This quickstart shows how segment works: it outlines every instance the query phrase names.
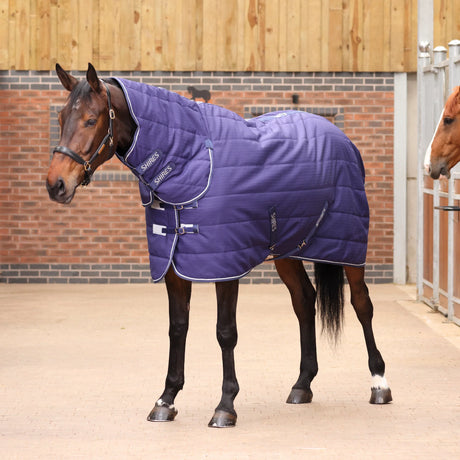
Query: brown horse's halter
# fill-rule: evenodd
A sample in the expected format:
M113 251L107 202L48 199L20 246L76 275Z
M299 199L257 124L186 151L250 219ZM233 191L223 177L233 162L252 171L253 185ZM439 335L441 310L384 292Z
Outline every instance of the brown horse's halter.
M81 156L71 149L65 146L58 146L54 148L53 153L61 153L67 156L84 167L85 175L84 179L80 185L86 186L91 182L91 177L94 172L91 166L98 156L108 144L111 150L113 146L113 121L115 118L115 113L112 107L111 100L111 96L107 84L101 80L106 89L107 94L109 117L109 125L107 133L96 150L88 161L84 160Z

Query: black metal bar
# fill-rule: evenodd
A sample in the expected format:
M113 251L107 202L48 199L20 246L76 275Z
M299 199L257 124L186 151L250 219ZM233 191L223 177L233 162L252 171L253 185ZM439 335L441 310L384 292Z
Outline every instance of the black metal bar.
M445 211L460 211L460 207L458 206L437 206L434 208L440 210Z

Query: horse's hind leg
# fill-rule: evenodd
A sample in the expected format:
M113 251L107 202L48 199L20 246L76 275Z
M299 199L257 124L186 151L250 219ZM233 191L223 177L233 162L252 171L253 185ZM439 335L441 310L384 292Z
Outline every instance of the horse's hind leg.
M216 282L216 288L217 304L218 308L217 323L216 329L217 339L222 351L223 374L222 395L221 399L209 424L210 427L222 428L235 426L237 417L234 407L234 400L239 390L239 386L236 376L234 358L234 349L237 343L236 311L238 294L239 280L224 282Z
M392 400L391 391L384 376L385 370L385 364L381 355L376 345L372 328L373 306L369 296L368 289L364 281L364 267L357 267L345 266L345 272L350 286L351 294L351 302L363 329L369 359L368 363L372 378L372 383L370 403L375 404L384 404L388 403Z
M295 404L304 403L310 403L313 396L310 386L311 382L318 372L318 368L316 348L315 325L315 309L316 293L304 268L302 261L291 259L281 259L274 262L280 277L287 287L290 293L293 307L299 322L301 345L301 352L300 375L289 395L286 402Z
M188 329L191 292L191 282L182 279L177 276L171 268L166 275L165 280L168 293L170 325L169 329L170 345L168 370L165 385L164 391L147 418L150 421L172 421L178 413L174 406L174 401L177 394L183 387L184 383L184 367L186 338Z

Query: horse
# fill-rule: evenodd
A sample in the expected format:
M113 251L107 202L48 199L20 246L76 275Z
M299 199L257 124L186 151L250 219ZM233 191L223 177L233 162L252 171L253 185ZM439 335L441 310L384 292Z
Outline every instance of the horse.
M433 137L427 149L425 160L425 166L430 175L433 179L437 179L441 176L450 177L450 171L460 160L460 86L457 86L448 98Z
M207 103L211 98L211 94L209 90L206 89L200 90L192 86L188 86L187 89L188 93L192 96L191 99L194 100L201 98Z
M261 261L271 258L282 281L288 289L300 330L301 357L299 377L292 387L286 402L290 404L303 404L312 402L311 383L318 371L315 325L316 304L320 313L322 326L333 342L342 330L344 271L351 291L351 302L363 330L372 380L370 404L387 404L393 399L385 375L385 363L377 347L372 327L373 307L364 278L364 264L331 263L319 258L314 259L316 290L306 272L302 261L319 245L318 229L327 229L329 220L333 223L329 231L343 232L347 226L334 223L335 204L343 193L347 202L351 202L353 190L344 189L331 199L332 188L339 177L351 175L363 209L357 217L346 213L346 204L340 204L339 213L349 217L351 234L365 233L366 242L328 243L333 254L337 246L342 254L351 246L367 250L368 208L363 185L364 170L359 152L340 130L322 117L297 113L273 113L248 121L225 109L211 104L200 104L163 89L116 78L100 80L95 69L90 63L85 78L80 81L57 64L56 71L61 84L70 94L59 116L61 131L60 143L54 150L45 185L51 199L62 204L70 204L79 185L88 185L95 170L115 154L138 177L141 196L146 212L152 278L156 281L164 278L169 300L169 361L164 390L147 417L148 421L173 421L176 416L175 397L184 385L184 359L189 317L192 281L215 282L217 309L216 337L222 353L223 379L221 398L208 425L219 428L235 426L238 417L233 404L239 388L235 371L234 350L237 343L236 313L239 279ZM340 157L317 169L315 160L304 168L296 157L310 147L320 146ZM257 195L249 185L260 172L269 175L269 184ZM263 153L263 168L258 163L259 145L263 139L275 148L270 155ZM229 126L236 126L251 138L248 145L238 135L228 136ZM311 122L319 139L308 135L302 143L298 139ZM265 189L286 175L287 183L270 194ZM279 200L275 205L259 212L257 207L267 196L269 200ZM286 126L297 129L294 138L279 139ZM315 173L307 181L294 179L298 170ZM298 239L292 248L282 237L290 232ZM135 111L136 103L156 112L145 115ZM306 209L310 215L289 221L293 214ZM349 155L352 163L350 175L341 155ZM328 187L316 185L320 176L329 180ZM311 187L319 189L321 199L308 199L315 194ZM248 223L247 218L257 214L260 218L256 223ZM258 231L264 238L261 246L255 239ZM297 166L281 163L291 157ZM230 167L225 161L233 161L236 156L239 163ZM238 147L244 148L243 158L237 157ZM290 152L277 153L287 143ZM193 252L200 237L205 243ZM319 134L318 125L327 130L324 136ZM232 233L220 237L228 226ZM178 129L171 136L168 125ZM216 227L221 231L216 235L209 235ZM229 144L231 152L228 156L223 153ZM292 194L294 203L284 205ZM140 150L142 159L132 160ZM233 208L237 209L237 217L231 217ZM188 224L193 217L199 224ZM326 257L327 247L320 254ZM311 185L304 191L306 181Z

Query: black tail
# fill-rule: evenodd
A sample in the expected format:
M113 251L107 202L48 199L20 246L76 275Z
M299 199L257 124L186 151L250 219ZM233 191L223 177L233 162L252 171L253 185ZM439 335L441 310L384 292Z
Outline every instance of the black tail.
M317 302L321 320L322 330L327 332L327 335L336 342L341 332L343 319L344 295L343 289L344 283L344 275L342 266L322 263L315 263L315 277L317 296Z

